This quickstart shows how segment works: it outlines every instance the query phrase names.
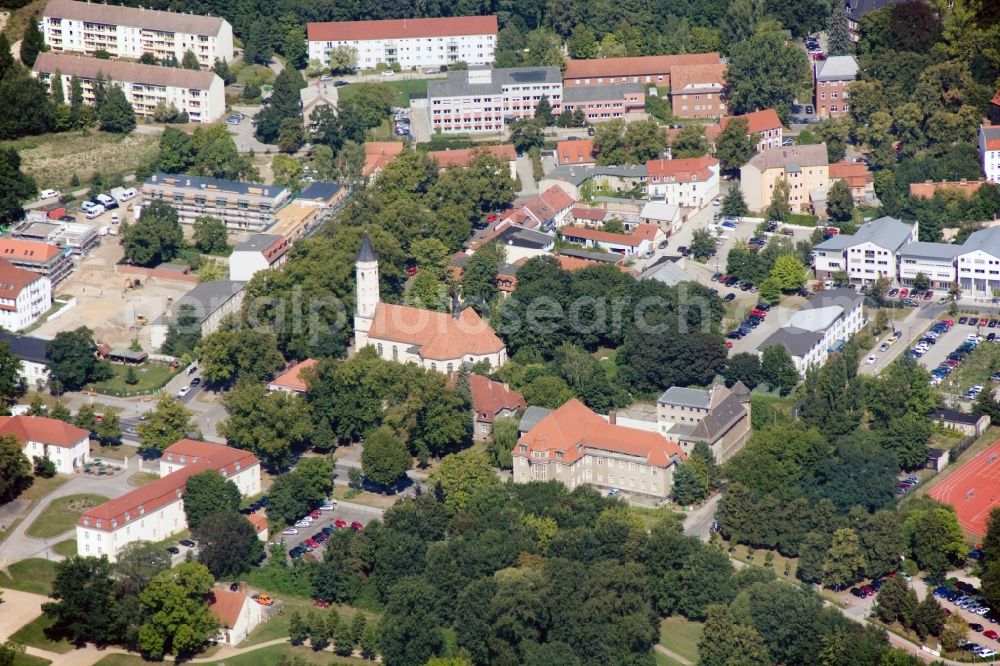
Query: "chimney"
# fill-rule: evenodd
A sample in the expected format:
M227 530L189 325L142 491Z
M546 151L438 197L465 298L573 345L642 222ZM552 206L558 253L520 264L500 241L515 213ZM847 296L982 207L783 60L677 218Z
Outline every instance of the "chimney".
M617 422L617 412L614 410L610 410L608 416L608 420L609 424L615 425Z

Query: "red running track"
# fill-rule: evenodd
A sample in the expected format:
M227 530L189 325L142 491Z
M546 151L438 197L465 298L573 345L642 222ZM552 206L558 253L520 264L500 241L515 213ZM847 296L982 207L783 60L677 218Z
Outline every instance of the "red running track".
M956 511L960 525L968 531L981 536L985 534L987 520L991 509L1000 503L1000 440L963 465L954 473L929 491L931 497L944 504L951 504Z

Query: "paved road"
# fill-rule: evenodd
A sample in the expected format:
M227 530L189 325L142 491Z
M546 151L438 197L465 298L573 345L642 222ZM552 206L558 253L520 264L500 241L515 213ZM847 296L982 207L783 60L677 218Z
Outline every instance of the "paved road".
M694 536L703 541L708 541L711 534L711 527L714 521L717 510L718 504L721 498L721 493L717 493L710 498L705 503L688 513L685 517L683 527L685 535Z
M242 153L257 153L276 152L278 147L258 141L254 135L254 126L251 119L262 109L259 105L234 105L231 111L244 113L244 117L238 125L227 125L230 134L232 135L238 151Z
M127 469L118 475L98 478L82 475L74 475L71 479L33 506L27 515L8 537L0 545L0 568L20 560L35 557L57 560L63 559L51 551L50 547L60 541L75 537L75 528L61 535L47 539L37 539L26 535L26 530L49 504L52 500L71 495L89 493L100 494L110 499L118 497L134 489L128 482L128 478L139 470L139 459L135 456L127 458Z
M516 170L521 183L522 189L516 194L519 196L532 196L538 194L538 183L534 177L532 162L529 156L525 153L520 157L516 158Z
M893 344L884 352L879 351L879 347L888 337L892 333L888 332L882 334L871 349L862 357L859 374L876 375L884 369L918 340L923 334L946 310L946 306L935 301L924 302L918 307L901 320L894 320L893 325L895 329L902 332L901 338ZM948 343L939 341L930 351L934 352L943 350ZM866 359L873 354L876 358L876 364L868 365ZM942 359L950 353L958 343L944 353ZM932 367L936 367L939 359Z

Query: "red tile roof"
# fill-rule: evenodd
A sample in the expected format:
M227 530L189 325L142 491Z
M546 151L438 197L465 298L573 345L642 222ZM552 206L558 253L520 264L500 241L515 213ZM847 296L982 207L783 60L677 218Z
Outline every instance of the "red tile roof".
M365 142L364 146L365 154L365 161L363 169L363 174L366 178L390 163L403 151L405 144L401 142Z
M654 177L659 178L659 182L681 182L706 181L711 177L712 171L710 167L719 165L719 159L707 156L695 158L687 158L667 160L660 159L647 161L647 173L652 183Z
M570 215L575 219L583 219L600 222L603 222L608 213L604 209L585 207L575 207L571 209Z
M521 208L513 209L502 219L528 228L532 228L538 224L554 219L560 212L572 206L575 201L563 190L557 186L552 186L540 195L522 203ZM501 230L498 225L497 231Z
M831 182L842 179L848 182L849 187L854 188L863 188L869 183L874 183L874 176L863 163L851 163L843 161L835 163L829 165L829 179Z
M433 360L457 359L466 355L484 355L500 352L505 346L492 329L472 308L465 308L457 319L448 313L436 312L413 307L383 303L378 303L369 333L369 339L391 341L418 346L421 357Z
M223 626L233 629L237 623L244 604L247 599L247 595L242 589L235 591L217 588L212 590L209 608Z
M269 387L276 387L298 392L303 392L307 390L307 385L301 373L316 366L317 360L310 358L293 365L287 370L269 383Z
M496 35L498 31L497 15L436 18L417 18L316 23L309 23L307 27L308 41L340 41L417 38L480 35Z
M428 151L427 156L436 162L440 168L456 166L464 168L468 167L483 153L490 154L502 161L513 162L516 158L515 147L511 144L497 145L475 148L434 151Z
M972 181L954 181L911 183L909 187L909 192L911 197L925 198L932 198L937 191L955 191L970 196L976 192L980 186L987 182L985 179ZM835 165L830 165L831 174L829 178L833 179L833 169Z
M44 278L37 273L16 267L5 259L0 258L0 299L15 301L22 290L31 284ZM16 310L16 306L10 306L0 305L0 308L12 311Z
M687 90L710 87L714 84L720 87L725 84L725 76L726 66L717 62L710 64L686 64L673 66L670 73L671 78L670 83L671 95L680 94Z
M746 119L748 126L748 133L758 133L783 127L779 117L774 109L770 108L738 116L724 117L720 119L720 126L723 131L730 121L736 119Z
M14 435L22 445L30 441L48 445L66 448L71 448L82 440L89 440L89 432L60 420L44 417L20 415L18 416L0 416L0 435Z
M187 478L203 471L214 470L228 476L259 463L258 459L252 453L222 445L187 439L182 439L166 449L163 456L166 461L184 464L182 468L150 483L84 512L76 524L106 531L113 531L129 522L181 499Z
M595 266L600 265L604 265L608 262L602 262L564 255L556 255L555 257L558 261L562 270L573 271ZM615 265L621 272L628 273L632 272L628 268L621 263L616 263Z
M656 56L627 57L583 60L568 60L564 72L564 80L605 77L642 76L672 73L672 68L678 65L695 64L716 64L720 62L719 53L709 53Z
M0 238L0 258L14 260L46 262L63 252L57 246L38 241L32 241L8 238Z
M596 161L593 152L593 141L589 139L574 139L572 140L565 140L557 142L557 160L560 165L592 164Z
M683 460L685 456L677 443L666 439L656 433L611 424L574 398L546 416L533 428L521 437L513 452L515 456L526 456L530 458L533 452L549 452L548 460L572 464L583 456L588 448L629 455L643 457L649 465L666 468L673 464L672 457ZM526 453L521 453L519 448L522 444L527 447ZM555 455L558 451L562 454L561 458Z
M254 513L246 516L248 520L253 526L256 532L259 533L266 531L269 527L269 523L266 515Z
M512 411L526 408L526 403L523 397L517 392L500 383L479 375L471 374L469 378L469 384L473 408L479 420L492 423L496 415L504 409Z
M637 247L644 241L652 241L659 230L658 225L644 224L638 224L631 234L619 234L596 229L572 226L565 226L560 229L560 235L571 238L583 238L589 240L633 247Z

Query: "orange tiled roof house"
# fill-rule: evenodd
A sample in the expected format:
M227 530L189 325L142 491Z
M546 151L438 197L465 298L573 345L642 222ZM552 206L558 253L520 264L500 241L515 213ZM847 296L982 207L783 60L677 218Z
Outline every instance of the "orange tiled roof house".
M516 483L553 480L560 481L571 489L585 484L602 489L617 489L633 494L647 496L662 500L670 496L675 468L687 458L678 444L655 432L617 425L604 419L577 400L572 399L546 416L520 438L513 451L513 476Z
M356 310L354 318L355 350L373 346L381 358L406 363L413 363L430 370L445 373L456 372L463 363L475 364L486 360L491 367L498 367L507 362L506 346L489 325L470 307L451 314L431 311L409 306L382 303L380 299L378 259L365 233L356 262Z

